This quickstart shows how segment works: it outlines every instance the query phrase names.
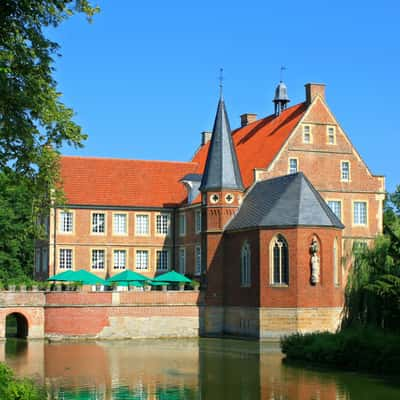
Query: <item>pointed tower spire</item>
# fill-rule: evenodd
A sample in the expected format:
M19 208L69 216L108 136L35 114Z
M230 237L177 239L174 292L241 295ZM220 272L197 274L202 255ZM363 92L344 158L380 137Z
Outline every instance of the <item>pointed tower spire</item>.
M243 190L243 185L234 145L232 139L229 121L221 91L209 149L205 168L200 187L200 191L219 190L223 189L238 190Z

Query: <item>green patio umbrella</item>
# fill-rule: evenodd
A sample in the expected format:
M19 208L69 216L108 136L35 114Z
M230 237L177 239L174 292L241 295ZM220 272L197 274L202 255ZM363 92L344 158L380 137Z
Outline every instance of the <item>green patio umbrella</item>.
M130 270L126 270L113 276L106 281L110 283L115 282L135 282L133 281L140 282L144 282L150 280L150 278Z
M130 287L143 287L143 284L141 282L135 281L123 282L125 281L114 282L110 282L108 279L108 284L111 285L112 283L116 283L119 285L117 286Z
M74 273L74 271L72 270L66 270L68 271L64 271L53 276L48 278L47 281L70 281L69 277L71 277Z
M192 281L184 275L173 270L158 276L157 277L153 279L153 282L158 282L179 283L191 283Z
M82 269L77 271L76 271L68 277L68 281L75 282L81 282L82 284L91 285L99 284L104 285L108 285L108 282L92 273Z
M161 286L168 285L168 282L162 281L158 281L152 280L154 281L149 281L149 285L152 286Z

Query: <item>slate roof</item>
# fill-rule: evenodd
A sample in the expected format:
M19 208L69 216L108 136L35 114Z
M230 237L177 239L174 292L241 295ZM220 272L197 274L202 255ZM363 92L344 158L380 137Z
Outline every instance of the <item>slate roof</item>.
M254 168L267 168L273 160L306 111L307 107L306 103L300 103L284 110L278 117L274 114L249 124L232 132L232 138L235 149L243 183L245 187L249 187L253 183L254 177ZM210 147L210 142L200 148L193 157L192 161L198 164L196 172L203 173Z
M229 189L243 190L243 185L234 145L233 145L230 126L224 101L222 97L219 100L211 138L203 175L200 187L200 191L212 190Z
M126 206L160 207L174 207L183 203L187 197L187 192L180 181L184 176L195 172L197 164L186 162L151 161L69 156L62 156L61 161L61 178L68 205Z
M297 173L258 182L253 187L248 193L244 199L239 211L226 227L226 231L257 227L269 227L314 226L333 227L342 229L345 227L332 211L317 191L303 173Z

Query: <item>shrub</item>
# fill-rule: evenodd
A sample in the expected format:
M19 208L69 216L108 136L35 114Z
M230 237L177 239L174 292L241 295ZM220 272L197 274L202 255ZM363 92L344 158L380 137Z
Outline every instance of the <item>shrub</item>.
M47 399L47 395L45 389L37 385L32 381L28 379L20 379L15 377L12 370L4 364L0 362L0 399L5 400L43 400Z
M398 335L390 334L374 329L346 329L336 333L323 332L319 333L301 334L296 334L285 337L281 339L281 349L289 361L294 360L310 362L320 364L347 369L361 370L379 373L392 374L400 374L400 338Z

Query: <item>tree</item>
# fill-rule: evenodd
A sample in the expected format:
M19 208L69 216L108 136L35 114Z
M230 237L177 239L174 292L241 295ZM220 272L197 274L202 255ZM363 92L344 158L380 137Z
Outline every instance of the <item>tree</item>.
M31 224L37 216L50 208L51 201L62 201L62 193L60 189L58 164L59 150L64 144L80 147L86 138L80 126L73 121L74 111L61 102L61 95L57 90L57 84L52 75L54 71L54 57L58 55L59 45L45 36L44 27L58 27L64 20L77 13L85 13L89 21L99 9L91 5L89 0L1 0L0 5L0 159L1 185L10 185L10 191L15 190L17 194L15 203L9 202L9 192L3 187L0 194L1 207L9 207L1 210L1 218L3 222L8 218L16 223L5 237L12 241L2 240L0 250L0 267L15 268L24 261L14 242L24 238L28 241L33 239L34 227L26 225L26 214L29 210ZM21 224L17 221L20 216Z
M345 312L342 326L370 325L389 330L396 331L400 330L400 185L395 192L387 197L385 205L383 235L377 238L372 248L355 248L353 268L350 273L346 290Z

